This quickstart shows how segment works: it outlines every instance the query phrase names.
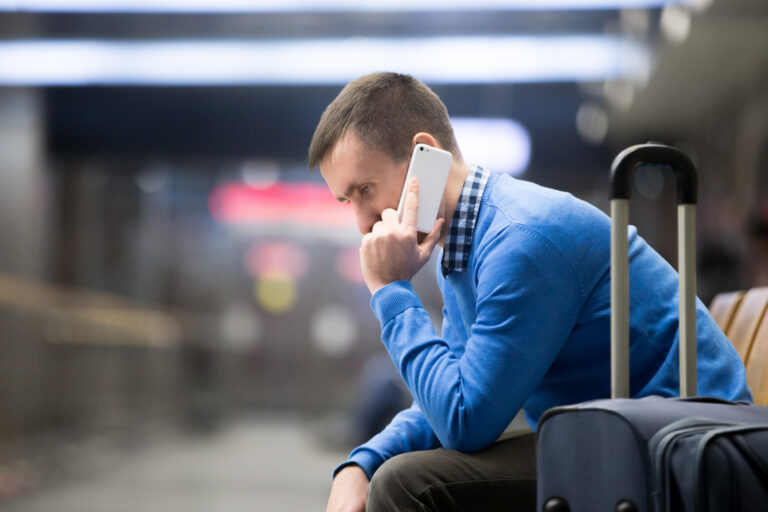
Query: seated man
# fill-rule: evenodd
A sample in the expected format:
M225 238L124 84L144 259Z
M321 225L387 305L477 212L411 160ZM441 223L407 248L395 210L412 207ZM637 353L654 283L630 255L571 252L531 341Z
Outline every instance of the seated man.
M541 414L550 407L610 396L609 218L599 210L567 194L468 165L461 158L445 106L431 90L413 77L392 73L375 73L350 82L327 108L316 129L309 151L309 168L318 167L337 199L352 204L362 238L360 257L374 312L382 324L382 341L414 398L412 407L400 412L384 430L356 449L336 470L327 510L535 510L535 434L504 434L506 427L521 408L534 431ZM678 395L678 313L676 272L630 228L629 241L632 304L630 316L630 396ZM743 363L699 300L697 306L699 393L734 400L750 400ZM415 225L418 182L407 182L406 208L401 222L396 212L412 149L418 142L450 151L453 158L436 225L429 235L418 235ZM442 332L437 334L410 281L437 245L442 248L436 277L444 300Z

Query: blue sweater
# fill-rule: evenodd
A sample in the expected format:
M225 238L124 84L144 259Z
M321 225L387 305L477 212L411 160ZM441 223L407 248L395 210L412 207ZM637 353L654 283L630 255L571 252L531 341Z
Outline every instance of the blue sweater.
M370 478L384 460L404 452L440 447L465 451L481 450L495 441L522 407L532 429L549 407L610 396L610 317L609 218L596 208L568 194L502 175L492 175L483 194L466 271L453 271L444 278L438 267L438 283L444 299L442 336L438 334L409 281L390 283L372 297L372 307L382 326L382 340L415 400L412 407L398 414L383 431L352 452L347 462L359 464ZM630 393L634 398L649 395L678 396L678 305L677 272L629 227L630 276ZM698 393L733 400L751 400L742 361L701 302L697 299L698 365Z

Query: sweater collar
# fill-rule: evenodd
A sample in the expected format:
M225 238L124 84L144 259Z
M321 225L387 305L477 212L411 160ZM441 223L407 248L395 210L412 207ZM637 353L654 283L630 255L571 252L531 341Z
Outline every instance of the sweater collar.
M455 270L460 271L466 269L472 245L472 240L482 196L486 184L491 173L479 166L472 166L465 180L453 217L449 226L445 242L441 265L443 276L446 276Z

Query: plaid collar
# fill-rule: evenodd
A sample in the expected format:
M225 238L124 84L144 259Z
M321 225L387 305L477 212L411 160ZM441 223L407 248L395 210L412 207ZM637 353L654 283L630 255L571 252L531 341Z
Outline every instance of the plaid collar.
M483 191L487 182L490 172L483 169L479 166L473 166L466 178L453 216L445 242L442 260L442 272L445 277L454 270L463 271L467 265L472 244L472 239Z

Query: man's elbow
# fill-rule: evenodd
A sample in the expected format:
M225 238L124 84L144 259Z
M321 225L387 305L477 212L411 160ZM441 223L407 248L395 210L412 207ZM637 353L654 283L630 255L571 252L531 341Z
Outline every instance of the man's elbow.
M498 436L494 436L487 433L475 433L463 432L447 433L442 441L442 445L446 449L469 453L480 451L488 447L495 442Z
M436 431L443 447L447 449L470 453L480 451L492 445L500 436L509 422L503 422L493 415L484 414L481 408L468 406L466 402L460 402L443 424L442 434Z

